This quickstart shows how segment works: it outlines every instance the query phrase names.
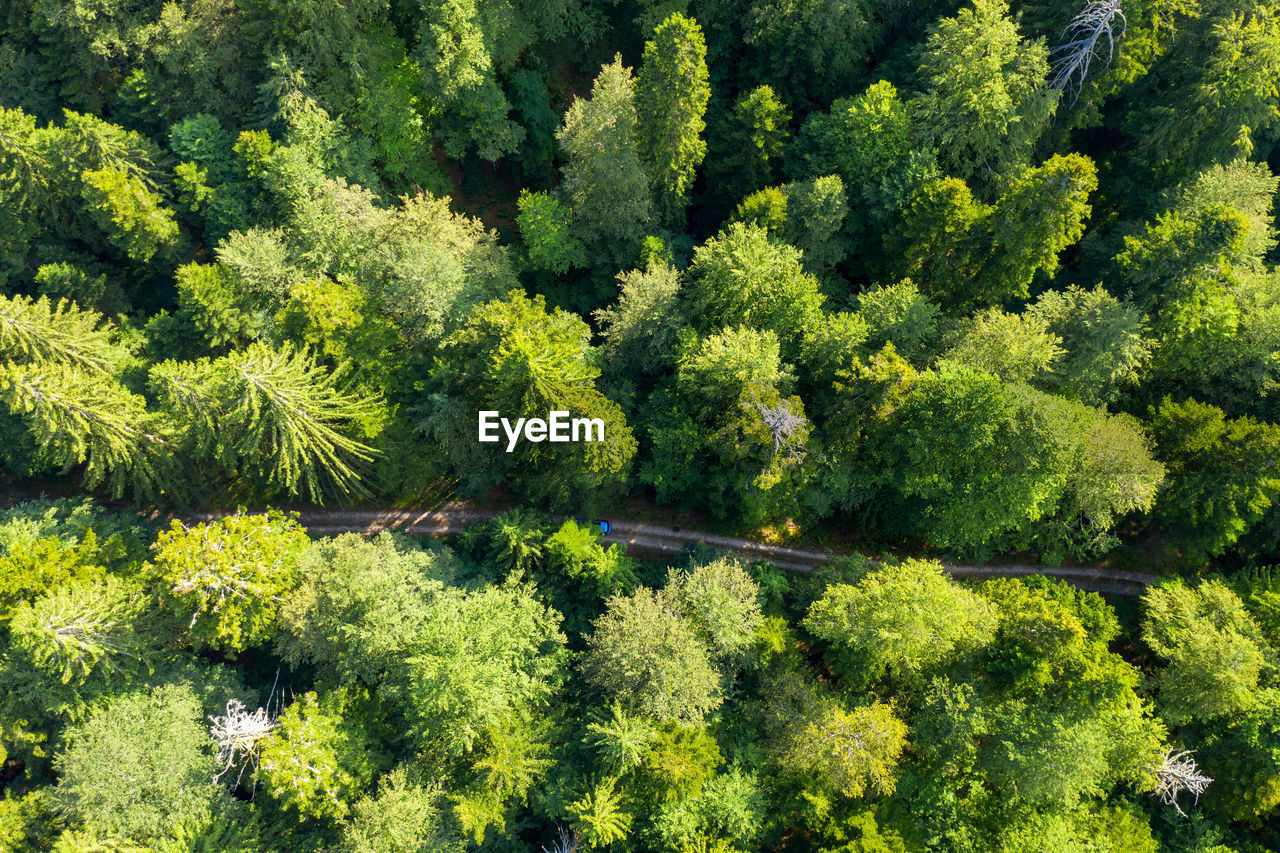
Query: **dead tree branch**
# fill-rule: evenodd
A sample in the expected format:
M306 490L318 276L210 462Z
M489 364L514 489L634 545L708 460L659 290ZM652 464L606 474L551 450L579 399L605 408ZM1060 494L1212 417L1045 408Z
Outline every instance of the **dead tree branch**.
M786 400L780 401L777 406L769 407L756 400L755 405L765 424L771 431L774 440L773 459L781 453L787 462L801 462L805 455L804 440L807 433L808 421L804 416L795 414Z
M1053 48L1051 54L1053 58L1048 86L1058 92L1074 86L1075 94L1072 103L1077 99L1089 73L1091 62L1100 55L1100 44L1104 37L1108 46L1104 63L1109 66L1114 54L1115 39L1122 35L1127 24L1119 0L1091 0L1062 31L1063 43Z
M1197 804L1199 797L1213 780L1200 772L1189 750L1175 753L1171 748L1164 755L1161 762L1154 771L1158 781L1155 793L1165 805L1173 806L1180 816L1187 817L1177 800L1178 795L1185 791L1191 793Z
M280 726L263 707L250 712L238 699L230 699L227 704L225 716L211 716L210 735L219 747L217 758L223 768L214 776L216 782L234 767L240 766L236 781L237 786L246 768L256 767L258 759L258 749L260 742Z

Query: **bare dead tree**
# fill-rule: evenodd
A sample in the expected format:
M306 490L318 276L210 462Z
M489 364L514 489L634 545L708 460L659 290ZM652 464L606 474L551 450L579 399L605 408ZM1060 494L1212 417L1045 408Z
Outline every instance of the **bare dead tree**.
M774 438L773 459L782 453L788 462L801 462L805 455L804 438L809 422L804 416L795 414L786 400L780 401L778 405L773 407L766 406L755 399L755 406L765 424L770 430Z
M240 767L235 781L237 786L246 769L257 766L259 743L280 726L264 707L250 711L237 699L230 699L227 704L225 715L211 717L210 736L218 745L218 759L222 768L213 778L218 781L234 767Z
M1189 751L1175 752L1171 749L1166 751L1160 764L1155 767L1154 772L1158 781L1155 793L1165 805L1173 806L1180 816L1187 817L1177 800L1178 795L1184 791L1191 793L1197 803L1199 797L1213 780L1200 772Z
M580 842L579 834L575 831L568 831L562 827L558 827L558 836L556 840L552 842L550 846L542 846L542 853L575 853L579 850Z
M1058 92L1074 86L1075 95L1073 102L1078 98L1089 72L1092 60L1101 56L1100 49L1104 37L1108 46L1104 63L1109 66L1114 54L1115 39L1122 35L1127 23L1119 0L1091 0L1061 32L1064 42L1051 50L1052 61L1048 86Z

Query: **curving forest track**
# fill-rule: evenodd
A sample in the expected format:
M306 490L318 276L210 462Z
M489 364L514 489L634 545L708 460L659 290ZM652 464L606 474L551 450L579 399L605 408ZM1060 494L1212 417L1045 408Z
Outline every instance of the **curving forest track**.
M681 553L687 544L701 543L737 554L750 561L766 561L781 569L798 573L809 572L840 552L809 550L663 525L624 520L611 520L612 530L602 538L605 542L626 544L629 551L656 553ZM386 530L397 530L415 535L442 536L457 534L469 523L494 517L499 511L479 509L468 503L457 501L446 503L432 510L397 510L351 509L336 510L302 509L296 511L302 524L312 533L330 535L349 532L373 534ZM944 562L943 567L953 575L974 577L1023 576L1040 574L1061 579L1085 590L1112 594L1135 595L1159 579L1156 575L1086 566L1038 566L1022 564L991 564L980 566ZM221 513L183 515L187 520L205 520Z

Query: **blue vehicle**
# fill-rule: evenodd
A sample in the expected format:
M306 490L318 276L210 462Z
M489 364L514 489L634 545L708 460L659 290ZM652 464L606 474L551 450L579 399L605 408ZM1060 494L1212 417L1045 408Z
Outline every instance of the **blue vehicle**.
M601 533L606 535L610 533L612 525L608 520L599 519L590 521L583 519L575 519L576 523L581 526L587 526L593 524L599 527Z

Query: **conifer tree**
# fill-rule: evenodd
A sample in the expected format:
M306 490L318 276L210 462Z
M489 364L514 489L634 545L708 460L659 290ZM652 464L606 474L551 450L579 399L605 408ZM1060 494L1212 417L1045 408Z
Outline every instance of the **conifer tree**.
M19 417L39 447L37 463L64 470L85 463L85 486L92 488L106 481L117 498L128 485L141 492L154 492L166 478L162 472L164 438L149 430L155 419L146 412L144 400L113 380L88 374L62 364L35 365L0 365L0 396L10 413Z
M710 95L704 38L697 22L675 12L656 28L653 39L646 43L642 68L637 78L635 99L638 119L638 143L647 165L663 217L674 225L680 219L697 167L706 155L706 144L701 135L705 125L703 118Z
M13 362L32 364L58 363L98 374L107 372L121 354L112 344L110 330L102 325L102 317L95 312L80 310L69 301L61 300L56 303L46 297L35 299L19 295L10 297L0 297L0 357Z
M577 235L597 259L612 258L631 260L651 214L649 182L637 151L636 126L637 115L631 69L623 66L619 54L614 62L603 67L594 82L590 100L577 98L565 115L563 124L557 135L565 161L560 190L572 210Z
M378 418L379 400L343 388L343 370L328 372L309 353L286 346L277 350L257 343L246 350L213 360L162 363L151 371L152 388L179 433L185 450L196 458L294 495L303 490L316 501L327 491L343 496L361 493L360 467L372 459L374 451L354 436L362 423Z

